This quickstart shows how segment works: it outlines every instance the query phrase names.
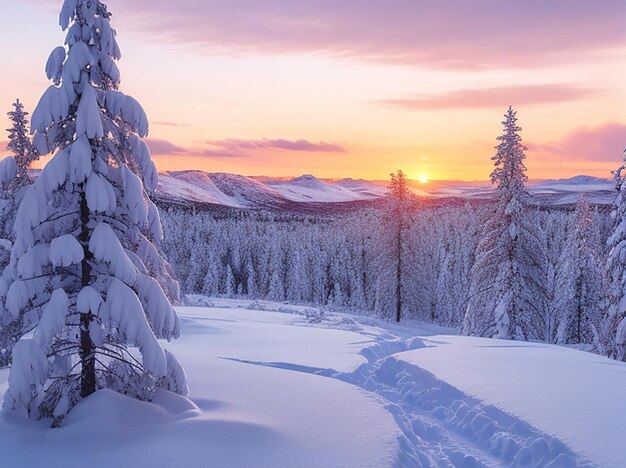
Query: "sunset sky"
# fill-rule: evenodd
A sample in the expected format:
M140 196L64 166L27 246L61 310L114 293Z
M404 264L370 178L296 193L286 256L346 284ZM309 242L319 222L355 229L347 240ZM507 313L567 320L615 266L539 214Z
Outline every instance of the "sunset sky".
M530 178L557 178L586 174L606 177L620 161L626 138L626 0L526 0L522 1L482 0L220 0L108 0L122 52L122 90L141 101L151 121L150 145L160 170L197 169L248 175L293 176L309 172L320 177L386 179L390 172L401 168L412 178L481 180L488 177L502 116L509 104L518 109L524 140L529 147L527 164ZM12 101L19 96L31 112L48 84L43 70L49 53L65 39L57 23L61 0L18 0L4 3L0 24L3 64L0 68L0 108L9 110Z

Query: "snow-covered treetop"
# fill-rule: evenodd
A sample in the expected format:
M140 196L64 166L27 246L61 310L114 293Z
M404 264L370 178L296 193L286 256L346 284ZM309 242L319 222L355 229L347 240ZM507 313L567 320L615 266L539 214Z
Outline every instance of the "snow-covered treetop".
M626 189L624 182L626 181L624 172L626 171L626 148L622 155L622 161L623 161L622 165L612 172L615 184L616 190L619 192Z
M391 178L390 183L388 189L388 197L398 202L404 202L410 200L414 198L414 194L410 189L408 185L406 175L400 170L398 170L397 173L390 174Z
M502 123L504 130L502 135L497 138L500 143L496 148L498 153L492 157L495 168L491 175L491 182L496 185L500 191L507 191L522 192L527 179L524 161L526 157L525 152L528 148L522 144L522 139L519 132L523 129L517 125L517 112L510 106L505 115L505 119Z
M146 190L150 193L157 189L158 175L147 146L141 139L148 134L149 128L147 115L136 100L118 91L120 83L120 73L116 63L121 57L115 31L110 24L111 14L100 0L65 0L60 15L60 25L67 33L64 47L57 47L51 54L46 65L46 75L54 82L43 95L32 117L32 130L35 144L42 156L64 148L83 137L90 139L99 139L110 136L103 145L102 151L120 159L142 178ZM72 111L73 105L77 107L75 117ZM73 139L68 139L68 135L73 135Z
M13 105L14 109L7 114L12 124L11 128L7 129L8 135L8 140L7 149L12 153L16 169L16 173L10 181L9 191L12 192L28 184L29 180L27 170L32 163L40 157L32 142L28 135L28 114L24 109L23 105L18 98Z

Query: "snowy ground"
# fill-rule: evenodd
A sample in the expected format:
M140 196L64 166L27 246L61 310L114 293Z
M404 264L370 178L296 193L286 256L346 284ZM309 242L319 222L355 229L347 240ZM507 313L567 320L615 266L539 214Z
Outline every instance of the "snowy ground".
M556 435L571 448L602 466L623 466L626 461L626 445L623 440L626 427L626 365L590 353L538 343L526 343L465 337L435 336L423 340L427 348L396 355L396 360L421 368L462 391L515 415L546 433Z
M3 412L0 419L0 466L25 467L119 467L144 466L191 467L218 466L231 467L482 466L623 466L626 449L621 439L626 422L626 365L582 352L544 345L515 343L441 335L442 331L411 324L398 327L370 319L331 314L320 323L309 323L313 311L276 304L221 300L210 307L187 307L179 309L183 324L183 338L168 346L187 368L192 402L166 393L159 394L155 405L137 402L109 392L100 392L79 405L58 430L49 430L44 423L26 423L16 415ZM0 390L5 390L7 371L0 372Z

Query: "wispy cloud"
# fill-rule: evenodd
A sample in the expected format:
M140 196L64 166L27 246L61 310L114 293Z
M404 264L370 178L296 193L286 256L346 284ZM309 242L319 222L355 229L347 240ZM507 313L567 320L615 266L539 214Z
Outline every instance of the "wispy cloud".
M175 144L166 140L154 139L147 139L146 142L152 154L157 156L164 155L183 155L190 154L190 150Z
M134 0L130 1L111 1L109 6L122 23L141 33L141 37L148 40L187 44L195 50L207 53L250 54L314 53L363 60L432 67L469 69L503 67L523 67L584 59L586 53L626 46L626 30L623 26L623 19L626 15L626 3L622 0L536 0L514 1L490 0L390 0L383 2L376 0L265 0L261 2L254 0ZM51 4L52 0L29 0L33 2Z
M285 150L299 152L314 152L337 153L343 153L347 152L345 148L338 144L325 142L313 143L304 139L293 140L279 139L246 140L236 139L228 139L226 140L220 140L208 141L209 145L233 151L242 150L255 150L268 149Z
M401 108L411 110L430 110L476 108L503 108L507 106L551 104L582 99L599 95L599 91L571 84L547 84L541 85L510 86L472 89L463 89L435 95L427 95L423 94L379 101L380 105Z
M553 159L601 162L614 162L619 165L621 159L621 155L626 145L626 125L618 122L608 122L601 125L590 127L580 127L567 134L561 139L540 144L529 144L529 151L535 152L540 156Z
M304 139L293 140L281 139L262 139L256 140L234 139L216 140L208 141L200 147L183 147L166 140L150 139L145 140L154 156L177 155L199 156L213 158L246 158L273 151L316 153L345 153L348 151L340 144L324 142L314 143Z
M184 128L190 128L191 126L187 124L175 122L167 121L154 121L153 120L152 125L157 126L173 127Z

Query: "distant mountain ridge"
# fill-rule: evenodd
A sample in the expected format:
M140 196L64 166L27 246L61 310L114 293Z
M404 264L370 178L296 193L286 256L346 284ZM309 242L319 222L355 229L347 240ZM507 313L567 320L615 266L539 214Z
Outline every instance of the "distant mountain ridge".
M301 176L290 180L246 177L241 175L221 173L209 173L193 170L187 171L173 171L160 174L158 197L161 201L176 203L188 202L201 204L218 205L234 208L277 208L294 203L341 203L373 201L384 196L387 190L386 186L366 181L344 180L335 182L322 180L310 175Z
M613 184L613 180L606 178L601 178L592 176L584 175L578 175L573 177L565 179L548 179L541 181L531 181L530 184L531 186L535 185L568 185L572 184L577 185L600 185Z
M321 179L309 174L293 178L252 177L226 173L209 173L198 170L185 170L159 173L159 186L156 199L164 205L207 205L243 209L257 208L266 209L297 209L307 205L329 205L374 204L387 194L387 182L356 179ZM614 180L584 175L580 175L565 179L530 180L527 185L536 202L549 205L574 205L581 194L585 194L590 203L608 205L613 203L616 195ZM442 200L447 198L481 200L493 198L495 194L493 187L488 181L434 181L423 184L418 181L409 181L411 189L418 196ZM34 179L39 175L40 170L34 169L28 171Z
M321 179L309 174L293 178L248 177L235 174L211 173L195 170L165 172L161 174L158 195L159 200L166 203L216 205L234 208L277 208L305 204L348 204L356 202L374 202L385 196L387 189L385 182L350 179L333 180ZM575 203L581 193L585 193L591 203L610 204L615 199L614 184L611 180L590 176L580 175L566 179L554 179L530 181L527 186L538 202L561 205ZM486 199L494 197L494 190L489 182L438 181L424 184L411 180L411 187L417 195L425 197L444 198Z

